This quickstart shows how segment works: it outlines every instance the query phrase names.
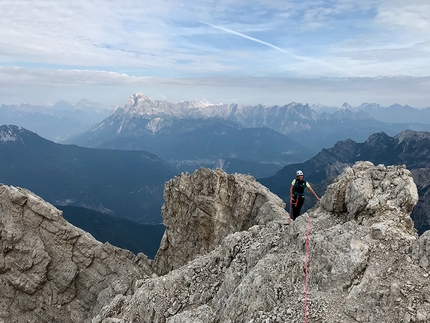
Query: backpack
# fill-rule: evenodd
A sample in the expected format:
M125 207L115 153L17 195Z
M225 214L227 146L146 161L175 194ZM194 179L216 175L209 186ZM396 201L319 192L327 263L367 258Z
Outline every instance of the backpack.
M301 183L299 180L295 179L295 182L293 188L293 194L296 195L300 196L304 196L304 192L306 187L306 182L304 179Z

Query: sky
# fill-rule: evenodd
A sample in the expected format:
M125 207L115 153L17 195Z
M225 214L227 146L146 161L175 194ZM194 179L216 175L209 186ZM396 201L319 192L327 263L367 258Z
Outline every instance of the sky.
M85 99L113 106L124 105L133 93L140 92L154 99L176 102L190 100L206 100L212 103L224 103L280 105L296 102L340 107L345 101L356 107L365 102L388 106L396 103L421 108L430 107L430 2L426 0L293 0L237 0L233 1L215 0L184 1L178 0L76 0L72 1L40 0L0 0L0 104L41 103L53 103L61 99L74 103Z

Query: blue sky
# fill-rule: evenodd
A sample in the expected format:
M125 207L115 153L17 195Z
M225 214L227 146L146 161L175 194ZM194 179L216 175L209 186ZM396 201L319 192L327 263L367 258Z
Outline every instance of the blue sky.
M214 103L267 104L285 104L295 102L340 106L346 101L353 105L371 101L386 106L396 103L407 104L419 108L430 106L430 5L428 0L399 1L395 0L351 0L289 1L281 0L241 1L220 1L210 0L188 1L166 0L149 1L85 0L63 1L1 0L0 8L0 103L33 103L54 102L62 98L73 103L85 98L112 105L124 105L131 94L140 92L158 100L180 101L185 100L207 100Z

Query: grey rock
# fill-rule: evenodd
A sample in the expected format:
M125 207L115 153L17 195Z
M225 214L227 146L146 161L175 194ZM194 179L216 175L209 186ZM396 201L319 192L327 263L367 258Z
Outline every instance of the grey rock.
M365 162L360 162L349 168L330 185L320 204L293 222L289 221L287 216L232 233L223 238L219 245L164 275L143 280L136 293L125 299L115 317L127 322L300 322L304 317L306 240L307 236L309 240L309 322L425 322L430 319L428 265L428 234L419 239L409 216L418 199L417 190L409 172L404 166L378 166ZM93 319L93 323L105 321L109 316L99 315ZM174 186L179 191L189 192L188 186ZM194 199L188 199L192 205Z
M301 322L304 318L304 304L308 301L308 322L428 322L430 318L430 236L427 232L419 238L409 215L418 200L417 188L409 171L403 166L375 166L368 162L359 162L344 171L328 188L320 203L294 221L290 221L282 201L248 176L201 169L192 175L182 174L166 184L163 217L167 227L166 234L156 260L152 263L143 255L137 256L109 245L101 245L84 232L67 224L59 213L26 190L0 186L2 253L0 257L0 277L2 284L0 318L6 321L120 323L133 322ZM309 261L309 276L305 275L307 257ZM308 282L308 294L303 293Z
M62 212L27 190L10 186L0 185L0 283L2 287L0 291L0 321L13 322L83 322L96 315L101 308L110 303L115 295L132 294L136 280L151 274L150 267L141 256L136 257L131 252L98 242L89 234L73 226L63 219Z
M154 260L154 270L160 274L164 274L187 263L198 255L203 255L211 251L218 246L225 237L232 233L249 229L252 225L265 224L272 220L285 218L289 216L284 210L285 204L282 200L256 181L252 176L240 174L229 175L220 169L212 171L203 167L191 174L185 174L178 176L166 183L164 194L165 202L162 209L162 215L166 230L161 242L161 246Z

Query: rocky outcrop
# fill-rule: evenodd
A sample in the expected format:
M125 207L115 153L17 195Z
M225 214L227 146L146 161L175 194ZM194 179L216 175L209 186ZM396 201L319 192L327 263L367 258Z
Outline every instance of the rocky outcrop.
M154 260L154 270L160 274L164 274L185 264L199 255L204 255L218 246L225 237L232 233L249 229L252 225L261 225L276 219L281 219L285 217L285 203L249 175L237 174L229 175L220 169L212 171L203 167L191 174L185 174L178 176L166 183L164 194L165 202L162 209L163 220L166 230L161 242L160 248Z
M167 228L163 245L151 267L155 271L168 273L158 276L152 274L147 262L141 261L148 267L135 265L137 259L120 250L93 259L85 268L81 261L75 263L80 269L77 274L69 274L64 270L54 279L49 275L50 268L58 265L53 245L60 247L75 236L56 229L45 232L45 228L57 221L67 228L57 211L40 202L44 209L39 210L39 235L33 233L34 241L40 239L51 248L46 251L49 257L33 255L34 274L47 269L46 277L34 275L35 288L29 283L25 290L7 275L13 263L5 258L18 251L24 228L12 227L21 213L6 211L12 208L29 215L34 196L23 190L5 188L8 199L2 198L2 211L9 212L7 217L2 217L2 234L3 257L0 262L2 284L9 292L0 291L2 303L2 315L13 309L8 318L22 318L26 321L43 322L37 315L54 300L59 304L53 293L74 280L75 297L62 302L51 322L82 322L84 312L92 316L91 323L162 322L174 323L189 322L303 322L305 301L309 303L308 319L309 323L360 322L428 322L430 318L430 237L427 232L419 238L409 215L418 200L417 189L408 170L403 166L375 166L369 162L359 162L344 171L327 189L319 204L294 221L290 221L281 201L251 177L201 169L192 175L181 175L166 184L163 215ZM106 274L104 284L96 279L102 270L91 267L108 261L115 261L116 279ZM82 255L94 248L109 248L87 237L90 248L80 248L77 259L87 259ZM14 258L13 265L25 276L26 257ZM307 256L309 260L309 294L305 296ZM99 288L97 300L88 301L87 290L93 291ZM75 260L76 247L70 247L69 255L59 259ZM131 274L121 276L119 268L127 268ZM85 238L84 233L74 228L80 235L77 240ZM306 241L310 244L307 254ZM45 298L40 297L43 290Z
M320 203L291 224L286 213L283 219L275 219L265 224L254 225L247 230L228 234L213 250L162 276L140 280L136 292L131 296L118 296L111 305L104 308L93 322L235 322L299 322L303 320L304 312L305 261L306 255L305 240L309 239L309 322L428 322L430 318L430 293L429 268L430 250L427 246L429 237L426 233L419 239L409 215L419 198L410 173L404 166L375 166L368 162L360 162L348 168L328 188ZM185 187L175 186L179 191Z
M430 180L430 132L405 130L392 138L383 132L372 134L364 143L358 143L352 140L339 141L331 149L324 149L314 157L301 164L294 164L286 166L272 177L258 180L264 185L285 200L288 200L288 186L292 176L298 168L303 171L307 180L312 183L313 190L322 195L326 187L333 179L342 173L345 168L360 160L367 160L375 164L394 165L405 165L412 173L414 181L418 188L420 198L411 215L419 235L430 228ZM305 201L304 210L308 209L309 205Z
M63 219L61 212L29 191L21 188L0 185L0 322L83 322L98 313L102 307L110 303L115 295L132 295L135 282L151 274L148 259L142 254L135 256L129 251L96 241L91 235L73 226Z

